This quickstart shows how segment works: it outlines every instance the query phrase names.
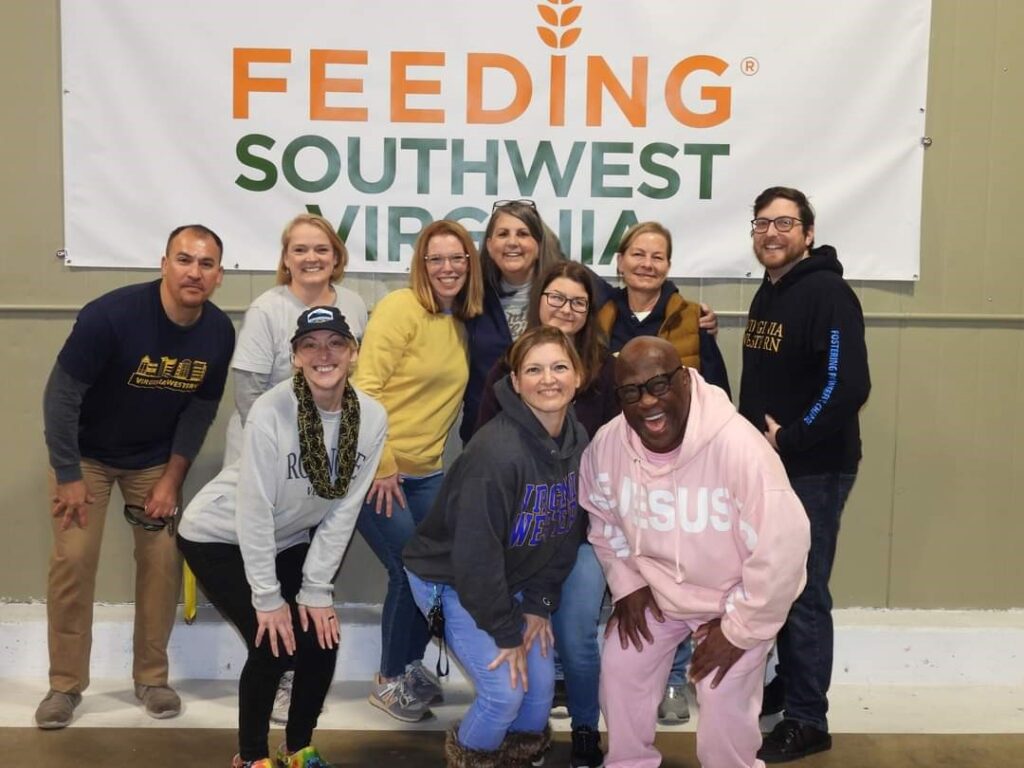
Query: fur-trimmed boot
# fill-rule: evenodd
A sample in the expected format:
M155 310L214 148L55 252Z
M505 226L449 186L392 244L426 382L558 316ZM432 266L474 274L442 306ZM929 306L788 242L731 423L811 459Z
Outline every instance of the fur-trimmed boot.
M445 743L445 767L450 768L503 768L507 764L503 762L501 749L492 752L470 749L459 742L458 737L459 723L457 722L446 732Z
M508 732L501 746L501 764L503 768L526 768L542 766L551 744L551 726L547 724L542 732Z

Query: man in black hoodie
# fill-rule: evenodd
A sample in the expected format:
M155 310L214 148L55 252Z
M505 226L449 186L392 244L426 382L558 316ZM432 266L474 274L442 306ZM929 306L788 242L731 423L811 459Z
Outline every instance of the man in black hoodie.
M765 190L755 199L751 232L754 254L766 270L763 282L752 300L745 333L739 409L780 454L793 487L803 503L812 527L806 588L794 604L778 639L778 677L766 690L763 714L784 711L784 718L766 738L758 755L766 763L786 762L831 748L827 714L833 652L832 602L829 584L843 507L854 481L861 454L858 414L870 391L863 314L857 297L842 277L843 269L832 246L814 246L814 212L806 196L797 189L774 187Z

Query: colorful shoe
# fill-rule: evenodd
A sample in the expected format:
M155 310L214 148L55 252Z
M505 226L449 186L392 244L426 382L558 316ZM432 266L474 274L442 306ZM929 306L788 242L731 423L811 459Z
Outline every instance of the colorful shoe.
M428 706L443 703L444 698L439 679L422 665L422 661L417 660L407 665L405 675L406 687L412 692L415 697Z
M385 683L378 675L375 679L374 686L369 697L370 703L396 719L405 722L418 722L432 715L428 706L417 698L408 688L404 676Z
M578 726L571 731L572 747L570 761L570 768L601 768L604 764L604 755L600 747L600 732L588 726Z
M288 670L283 673L280 679L278 687L275 695L274 704L271 716L271 722L280 725L287 725L294 679L294 670Z
M668 685L662 700L658 707L658 721L664 724L684 724L690 720L690 715L688 703L685 692L686 685Z
M238 753L236 754L232 760L232 768L277 768L277 764L269 758L265 758L253 761L243 761Z
M281 768L332 768L332 766L323 759L316 748L310 745L290 754L286 751L286 747L283 743L278 750L276 760L277 765Z

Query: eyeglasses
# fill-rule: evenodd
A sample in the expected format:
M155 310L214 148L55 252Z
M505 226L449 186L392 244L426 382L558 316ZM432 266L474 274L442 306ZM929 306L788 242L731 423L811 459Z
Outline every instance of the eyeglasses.
M536 205L534 201L530 199L517 199L513 200L500 200L495 202L492 207L492 213L501 208L519 205L528 207L536 210Z
M162 518L154 518L149 516L143 507L137 505L125 504L123 512L125 520L132 525L142 527L145 531L153 532L167 529L169 535L173 538L176 531L178 512L177 507L173 516Z
M441 255L435 254L427 254L424 258L428 268L438 268L446 263L454 267L458 268L466 265L469 259L468 254Z
M623 404L633 404L640 400L644 391L655 397L661 397L669 391L672 379L676 373L683 369L682 364L671 372L657 375L640 384L628 384L620 386L615 389L616 395Z
M587 312L589 308L589 299L586 297L575 297L571 298L557 292L543 292L546 302L550 307L558 309L563 307L568 303L571 311L582 314Z
M794 217L783 216L772 219L760 217L751 220L752 231L759 234L763 234L767 232L773 223L777 231L783 233L791 231L795 225L802 224L802 220Z
M296 354L312 357L320 354L325 350L333 354L341 354L344 350L349 349L351 344L349 340L339 334L331 335L324 343L318 343L315 339L311 338L307 335L299 339L294 350Z

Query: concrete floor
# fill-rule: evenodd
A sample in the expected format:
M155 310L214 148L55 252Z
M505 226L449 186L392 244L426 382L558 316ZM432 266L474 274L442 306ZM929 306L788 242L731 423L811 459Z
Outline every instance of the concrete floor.
M0 679L0 741L7 756L25 756L15 764L61 768L75 766L127 766L225 768L235 750L236 690L234 681L183 681L177 685L186 706L180 718L159 722L145 716L125 681L97 680L90 687L71 727L59 732L43 732L31 726L33 709L46 690L37 682ZM877 688L834 686L831 718L834 750L796 763L803 768L872 768L1024 766L1024 692L1016 688ZM347 682L333 685L315 740L324 756L338 766L410 767L441 766L442 730L461 715L471 698L468 688L448 687L446 704L436 708L435 719L411 726L398 723L366 704L367 683ZM665 756L665 768L697 768L692 722L683 726L659 726L658 744ZM568 719L555 716L551 721L556 734L556 745L546 764L550 768L569 765ZM284 734L274 733L272 745Z

